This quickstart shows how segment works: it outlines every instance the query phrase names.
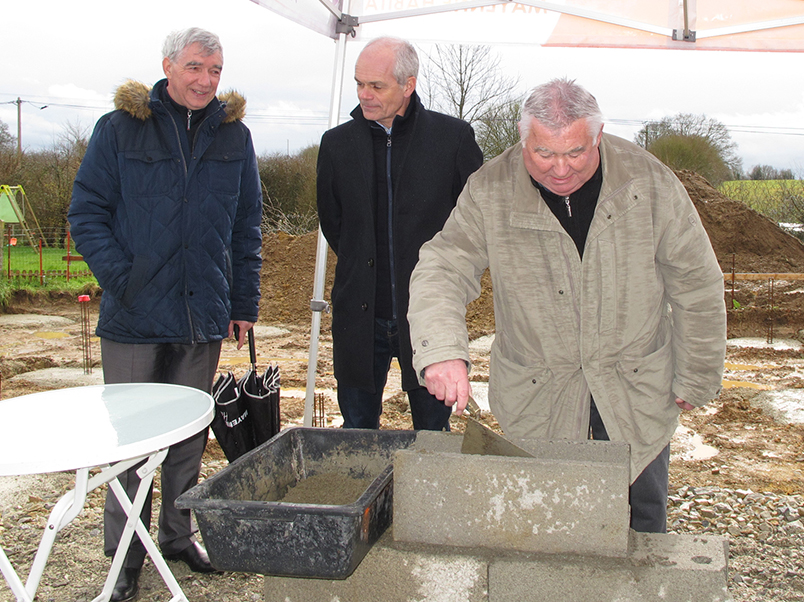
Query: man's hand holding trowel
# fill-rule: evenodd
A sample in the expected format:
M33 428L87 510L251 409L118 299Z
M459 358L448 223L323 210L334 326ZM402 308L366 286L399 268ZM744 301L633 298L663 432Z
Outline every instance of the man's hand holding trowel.
M428 366L424 369L425 384L429 392L446 405L453 407L456 415L462 415L467 406L471 394L471 390L466 362L460 359L437 362Z

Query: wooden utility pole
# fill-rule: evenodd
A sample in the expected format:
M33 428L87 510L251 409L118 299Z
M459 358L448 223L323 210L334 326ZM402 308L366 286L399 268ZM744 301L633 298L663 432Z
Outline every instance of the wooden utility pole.
M28 102L30 104L34 104L29 101L23 101L19 96L15 101L11 101L7 104L17 104L17 153L21 154L22 150L22 146L21 142L22 138L21 107L24 102ZM48 107L48 105L45 105L37 107L42 110Z
M17 131L17 153L21 155L21 131L22 133L21 124L21 106L22 102L19 96L16 101L17 109L17 126L18 124Z

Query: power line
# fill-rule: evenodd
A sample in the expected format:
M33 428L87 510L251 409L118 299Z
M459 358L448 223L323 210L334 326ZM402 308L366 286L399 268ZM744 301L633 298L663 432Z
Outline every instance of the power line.
M246 117L247 121L278 125L291 124L302 126L316 126L327 125L329 118L326 112L310 112L295 114L289 113L275 114L262 110L250 110ZM756 125L733 125L723 124L732 133L796 136L804 136L804 128ZM46 107L80 110L99 111L112 111L112 103L103 104L82 102L78 100L71 102L54 102L47 99L38 102L47 102ZM658 120L639 119L613 118L604 120L610 124L624 126L641 127L650 122ZM33 100L18 100L0 101L0 105L5 104L13 104L19 107L18 102L42 108ZM348 114L344 113L341 118L348 118ZM34 99L39 97L30 97Z
M734 126L726 125L725 127L732 132L764 134L804 136L804 128L784 128L769 126Z
M312 114L295 115L287 114L282 115L266 114L253 111L246 114L246 120L251 121L255 121L271 123L292 123L300 125L319 125L328 123L328 116L325 114L318 115Z
M98 104L94 105L86 104L88 102L81 99L55 99L51 100L51 97L31 97L27 100L23 100L22 102L32 104L36 106L41 104L45 104L50 107L53 106L72 107L77 108L96 108L100 109L112 107L111 101L102 105ZM10 101L0 101L0 104L16 104L16 100ZM58 102L58 100L73 100L73 103ZM0 96L10 96L12 95L0 93Z
M804 135L804 128L752 125L734 125L722 124L730 132L765 134L792 135L800 136ZM613 124L620 125L637 126L642 127L649 123L656 122L660 120L641 120L619 119L607 119L606 122Z
M308 112L301 114L274 114L269 112L258 110L250 110L245 118L254 121L281 123L295 123L301 125L319 125L328 123L328 113L323 111L319 112ZM69 103L65 102L51 102L46 105L49 107L53 107L82 110L103 111L109 111L113 109L112 103L100 104L90 104L77 101ZM6 102L0 101L0 104L16 104L16 100ZM30 103L34 104L30 101L21 101Z
M112 109L112 104L102 105L82 105L78 104L56 103L51 103L47 106L53 107L70 108L82 110L99 110L108 111Z

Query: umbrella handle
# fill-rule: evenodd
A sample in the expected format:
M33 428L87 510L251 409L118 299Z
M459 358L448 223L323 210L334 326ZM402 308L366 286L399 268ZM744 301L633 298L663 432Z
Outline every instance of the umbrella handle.
M254 337L253 328L251 328L247 331L247 335L249 347L250 360L252 365L252 369L256 372L256 356L255 341Z

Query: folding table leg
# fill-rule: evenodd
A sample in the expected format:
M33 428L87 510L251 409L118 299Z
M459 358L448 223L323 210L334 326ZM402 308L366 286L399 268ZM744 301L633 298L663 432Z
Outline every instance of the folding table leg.
M88 467L76 470L76 483L74 489L66 493L56 504L50 514L26 583L26 590L30 596L35 597L36 592L58 532L72 521L83 509L86 499L88 488Z
M32 597L26 592L25 587L7 557L1 546L0 549L0 569L12 591L16 597L18 602L32 602Z
M163 449L150 457L146 463L138 469L137 473L141 480L132 503L119 481L115 478L109 481L109 485L117 498L122 508L128 517L115 553L110 571L102 592L93 602L108 602L120 571L130 543L135 531L173 596L171 602L188 602L187 599L140 518L140 514L151 486L156 468L162 464L169 450Z
M93 602L108 602L120 571L131 540L136 532L173 596L170 602L189 602L145 526L139 518L156 471L165 458L169 450L164 449L147 457L146 462L136 471L141 480L132 503L116 476L142 461L144 457L119 462L102 470L98 475L88 478L89 469L83 468L76 471L76 487L62 497L51 512L27 581L24 586L1 546L0 551L0 569L18 602L33 602L40 581L57 533L74 519L83 509L88 492L108 482L128 518L102 592Z
M25 587L22 583L2 549L0 547L0 568L18 601L29 601L34 598L46 564L57 534L64 526L68 524L81 512L86 498L88 479L88 468L76 470L76 487L63 496L54 507L50 514L36 554Z
M51 511L25 586L22 583L2 549L0 547L0 568L16 597L19 602L29 602L34 599L43 573L58 532L72 521L83 509L86 499L87 493L113 479L123 471L135 465L144 458L141 457L119 463L90 478L88 467L76 470L76 484L74 488L63 495Z

